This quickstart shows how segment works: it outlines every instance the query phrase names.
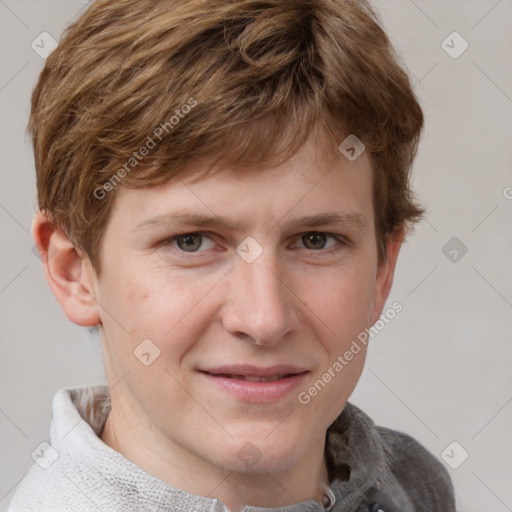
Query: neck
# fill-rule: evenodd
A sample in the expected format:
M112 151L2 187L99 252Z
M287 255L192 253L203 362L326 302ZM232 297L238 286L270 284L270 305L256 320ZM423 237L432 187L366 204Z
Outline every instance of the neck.
M152 475L183 491L193 494L218 499L232 512L241 512L245 505L268 508L288 506L304 501L315 500L322 504L325 487L328 483L328 475L324 458L325 436L317 440L295 464L278 472L241 473L220 468L182 446L175 443L157 429L149 425L131 424L128 418L141 418L140 411L132 411L131 415L119 410L114 402L100 439L121 454Z

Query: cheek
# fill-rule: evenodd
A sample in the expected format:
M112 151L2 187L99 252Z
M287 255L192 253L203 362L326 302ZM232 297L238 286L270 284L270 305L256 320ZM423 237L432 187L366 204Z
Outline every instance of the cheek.
M105 299L119 315L128 324L130 332L146 328L150 325L152 331L158 331L161 335L170 329L192 309L210 287L210 282L214 279L203 278L181 271L174 271L162 265L158 265L137 269L136 265L125 264L124 266L116 269L110 274L109 282L103 286Z
M323 350L321 357L322 362L307 389L303 390L312 407L311 414L324 418L327 426L334 421L349 398L359 379L365 363L367 345L359 340L358 336L368 327L373 301L373 289L374 285L369 273L354 271L344 272L311 288L310 300L308 305L315 313L311 321L316 323L316 333ZM329 329L321 328L323 324L327 325Z
M192 272L175 271L160 266L137 272L132 268L118 269L110 275L109 282L104 285L105 292L103 296L105 315L104 326L119 357L128 357L143 339L151 339L161 351L161 361L167 360L168 364L176 363L207 327L215 312L215 306L213 302L214 290L222 275L210 274L192 276Z
M361 331L368 327L373 303L373 292L375 284L371 272L362 266L335 270L331 269L326 275L306 280L302 286L301 297L308 297L304 302L306 308L312 312L317 321L327 327L331 334L329 344L336 346L354 338Z

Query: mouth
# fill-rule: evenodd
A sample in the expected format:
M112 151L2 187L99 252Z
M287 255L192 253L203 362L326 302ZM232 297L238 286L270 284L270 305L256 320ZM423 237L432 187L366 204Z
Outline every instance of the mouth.
M286 365L278 365L266 368L259 368L247 365L233 365L217 368L213 368L200 371L209 381L217 385L221 391L229 393L246 402L274 402L283 398L299 385L309 372L302 367Z

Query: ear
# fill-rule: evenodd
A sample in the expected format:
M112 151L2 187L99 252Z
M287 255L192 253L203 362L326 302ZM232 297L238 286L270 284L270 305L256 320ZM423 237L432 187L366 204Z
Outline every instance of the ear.
M38 249L41 258L46 279L52 291L67 317L74 323L81 326L95 326L101 323L98 304L95 298L95 290L96 276L88 258L79 254L65 232L53 223L44 212L38 212L33 220L32 229L32 235Z
M399 252L405 237L405 226L403 226L390 236L386 244L386 249L387 257L385 261L380 264L377 270L376 280L374 292L374 300L372 312L369 325L372 325L379 319L391 289L393 281L396 264Z

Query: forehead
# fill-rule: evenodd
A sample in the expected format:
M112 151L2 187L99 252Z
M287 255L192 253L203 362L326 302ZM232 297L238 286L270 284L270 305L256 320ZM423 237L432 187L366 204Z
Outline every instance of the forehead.
M258 222L265 225L267 230L281 222L303 216L324 216L326 221L329 214L334 222L336 215L361 227L372 222L373 212L371 163L365 152L351 162L341 154L336 159L326 160L319 155L314 146L306 146L289 160L274 168L208 167L206 162L197 162L189 165L166 184L142 189L119 189L110 219L117 229L132 230L147 230L172 219L179 220L196 219L196 223L207 227L217 218L225 219L224 225L233 229L247 229Z

